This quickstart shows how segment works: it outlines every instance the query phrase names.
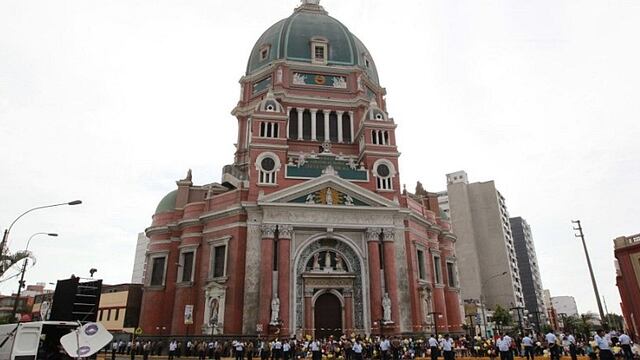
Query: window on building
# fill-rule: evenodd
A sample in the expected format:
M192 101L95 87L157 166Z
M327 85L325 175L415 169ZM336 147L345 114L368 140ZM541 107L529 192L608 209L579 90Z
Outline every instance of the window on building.
M329 124L330 134L329 138L331 142L337 142L338 140L338 122L337 115L335 112L331 112L329 118Z
M261 184L276 184L276 177L277 163L276 159L270 156L265 156L261 158L258 164L259 182Z
M213 248L212 265L212 278L218 278L226 276L225 268L226 270L226 245L218 245Z
M354 140L352 139L351 138L351 122L350 115L346 113L342 115L342 125L343 141L346 143L350 143Z
M104 310L100 310L99 312L98 319L100 321L104 320L103 319L103 314Z
M267 59L269 55L270 48L269 46L265 46L260 49L260 61L263 61Z
M271 138L277 138L279 135L279 128L277 123L267 122L261 122L260 125L260 137Z
M166 257L156 257L152 258L152 267L150 283L151 286L160 286L164 285L164 279L165 267Z
M433 256L434 272L434 282L437 284L442 284L441 264L441 260L440 256L435 255Z
M111 315L111 309L108 309L107 312L107 319L105 320L110 321Z
M316 62L324 62L325 60L325 47L322 45L315 45L314 48L314 58Z
M322 142L326 140L324 130L324 112L319 110L316 114L316 140L317 140Z
M303 139L306 140L310 140L311 138L312 133L311 128L311 114L310 110L306 109L303 113Z
M451 262L447 262L446 264L447 270L448 286L451 287L455 287L457 286L456 281L455 264Z
M194 257L194 252L192 251L182 252L181 266L182 272L180 280L182 282L189 282L193 281L192 277L193 273Z
M296 108L290 110L289 117L289 127L288 125L289 132L288 137L291 139L297 139L298 137L298 113Z
M116 310L115 308L115 313L114 320L118 320L119 318L119 310L120 310L118 307Z
M392 190L392 171L389 164L385 163L379 163L375 168L376 182L378 190Z
M426 276L424 260L424 252L421 250L417 250L417 256L419 275L419 279L424 280L425 280Z

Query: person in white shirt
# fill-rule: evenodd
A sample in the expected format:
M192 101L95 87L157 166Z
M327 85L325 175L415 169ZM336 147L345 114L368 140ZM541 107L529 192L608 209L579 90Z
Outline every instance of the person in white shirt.
M432 333L430 337L428 340L428 345L430 349L430 356L431 360L437 360L439 355L439 346L438 342Z
M389 352L391 345L387 337L383 338L379 345L380 350L381 354L381 360L388 360Z
M177 341L174 339L173 338L169 344L169 360L173 360L174 357L176 353L177 347Z
M553 331L553 330L549 331L545 336L545 340L546 340L551 359L554 360L559 360L560 356L560 351L559 347L556 342L557 342L557 338Z
M444 339L441 340L441 346L443 351L443 355L445 360L452 360L455 358L455 354L453 350L453 339L449 338L449 334L446 334L444 338Z
M283 360L289 360L290 356L291 345L290 345L289 341L284 341L282 345L282 348Z
M496 344L500 352L500 356L501 360L511 360L512 353L511 350L511 344L512 340L507 334L503 335L498 339Z
M614 356L611 350L609 341L605 335L604 330L600 329L594 337L594 341L596 342L596 346L600 349L600 360L614 360Z
M568 344L569 353L570 355L572 360L577 360L577 350L575 337L573 335L569 334L566 338L566 340Z
M524 338L522 340L522 345L524 349L524 353L527 360L533 360L534 358L534 354L533 347L534 343L531 337L530 338L530 334L526 334Z
M322 356L321 352L320 343L317 338L315 340L311 342L310 347L312 354L312 359L315 360L321 360Z
M353 359L356 360L361 360L363 359L362 355L363 349L362 345L360 342L360 338L356 338L355 342L352 347L353 355Z
M631 347L632 343L631 339L626 333L622 333L619 337L619 342L621 347L623 351L624 357L625 360L632 360L633 358L633 353Z

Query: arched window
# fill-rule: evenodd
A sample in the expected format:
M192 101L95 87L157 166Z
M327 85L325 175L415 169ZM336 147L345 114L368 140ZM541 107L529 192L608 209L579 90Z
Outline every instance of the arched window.
M291 139L297 139L298 133L298 114L297 109L294 108L290 110L289 117L289 132L288 137Z
M311 112L308 110L304 110L303 115L303 139L306 140L310 140L311 138Z
M342 113L342 127L343 141L346 143L350 143L352 142L351 135L351 121L350 116L348 113L344 113L343 115Z
M325 142L324 125L324 111L321 110L316 113L316 139L321 142Z
M331 142L337 142L338 140L338 125L337 116L336 112L331 112L329 118L329 123L330 135L329 137Z

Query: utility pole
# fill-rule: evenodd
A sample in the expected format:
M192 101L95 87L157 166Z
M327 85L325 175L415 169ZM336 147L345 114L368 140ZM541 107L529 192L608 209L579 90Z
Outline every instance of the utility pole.
M591 278L594 291L596 298L600 316L604 328L608 331L607 321L603 309L597 285L593 271L592 266L586 244L584 237L583 232L581 225L580 220L571 221L573 224L577 224L577 229L575 226L573 229L579 232L574 236L581 238L587 262Z

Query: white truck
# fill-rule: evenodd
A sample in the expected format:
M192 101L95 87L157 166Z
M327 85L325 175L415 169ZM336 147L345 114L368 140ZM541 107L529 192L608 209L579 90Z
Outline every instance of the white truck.
M66 321L40 321L36 322L27 322L15 324L10 324L0 325L0 360L57 360L69 358L61 347L60 338L76 329L80 326L78 322Z

